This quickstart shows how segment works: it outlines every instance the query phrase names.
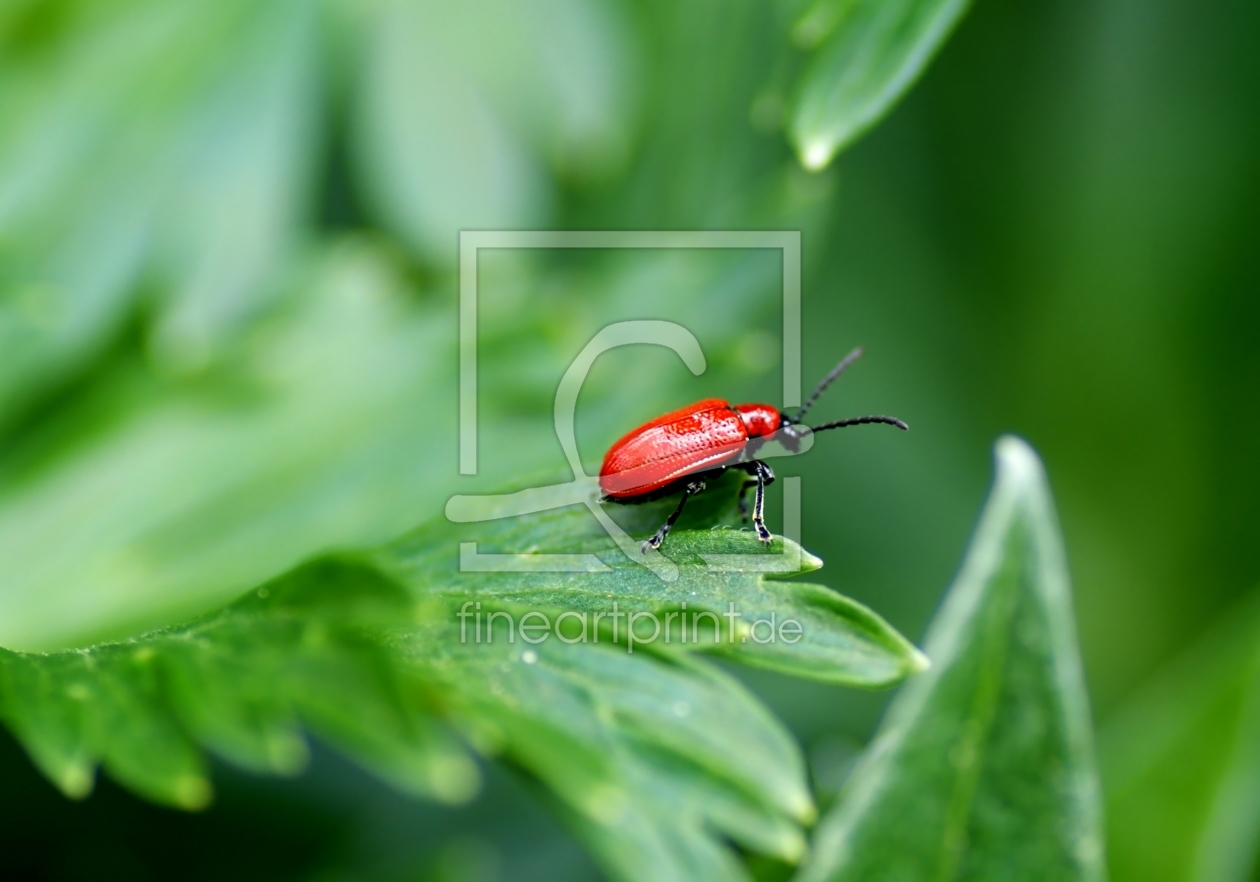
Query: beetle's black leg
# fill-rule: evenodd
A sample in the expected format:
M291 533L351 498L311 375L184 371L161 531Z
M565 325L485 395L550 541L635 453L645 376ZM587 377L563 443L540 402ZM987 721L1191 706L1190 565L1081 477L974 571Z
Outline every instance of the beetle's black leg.
M771 468L761 461L754 460L749 464L755 468L756 484L756 494L752 519L758 540L768 545L772 542L772 535L765 525L764 520L764 488L775 481L775 477Z
M688 499L693 495L702 491L705 487L704 481L692 481L685 486L682 496L677 506L664 523L653 536L641 545L641 553L646 554L649 548L659 550L670 530L680 515Z
M752 488L757 486L757 481L753 479L747 479L742 484L738 493L738 505L743 523L747 523L749 519L749 511L747 501L747 491Z

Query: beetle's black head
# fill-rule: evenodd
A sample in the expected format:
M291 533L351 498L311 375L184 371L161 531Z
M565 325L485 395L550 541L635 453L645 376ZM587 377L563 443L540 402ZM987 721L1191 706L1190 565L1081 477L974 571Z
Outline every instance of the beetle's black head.
M798 419L780 412L780 428L776 436L786 448L794 453L799 452L800 442L803 432Z

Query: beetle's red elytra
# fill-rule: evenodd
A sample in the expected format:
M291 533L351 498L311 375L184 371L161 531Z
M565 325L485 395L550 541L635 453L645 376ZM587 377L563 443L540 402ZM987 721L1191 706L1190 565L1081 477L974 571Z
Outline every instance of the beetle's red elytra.
M750 438L770 436L780 428L781 418L777 408L762 404L732 406L723 399L707 399L666 414L631 431L612 446L605 457L600 474L601 488L610 499L623 500L660 490L682 477L725 464L742 453Z
M604 501L622 504L637 504L681 492L678 506L652 537L643 543L642 550L659 549L689 498L705 488L705 480L734 467L751 475L738 492L740 508L747 520L746 490L756 487L752 520L758 539L768 545L773 539L764 522L764 488L775 480L771 468L757 458L740 460L746 452L755 452L755 446L782 430L784 440L790 442L806 431L815 432L861 424L889 424L905 430L909 427L900 419L884 416L857 417L811 427L802 425L802 418L821 394L863 351L854 349L822 380L794 417L769 404L732 405L722 399L707 399L663 415L628 432L610 448L603 461L599 479Z

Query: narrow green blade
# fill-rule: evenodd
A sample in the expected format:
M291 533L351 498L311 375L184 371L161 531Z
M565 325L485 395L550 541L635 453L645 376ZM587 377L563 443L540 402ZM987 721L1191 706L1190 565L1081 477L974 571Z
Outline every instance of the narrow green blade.
M875 739L819 833L816 854L799 876L800 882L906 880L1101 880L1104 876L1099 797L1087 700L1075 637L1068 579L1055 517L1041 463L1025 442L1007 437L997 444L998 478L962 570L931 627L926 647L933 668L909 683L893 703Z

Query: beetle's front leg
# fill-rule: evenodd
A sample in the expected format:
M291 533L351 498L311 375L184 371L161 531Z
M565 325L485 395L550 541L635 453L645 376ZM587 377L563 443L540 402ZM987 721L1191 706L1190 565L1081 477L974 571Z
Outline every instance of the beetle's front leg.
M751 460L737 466L753 477L743 483L738 494L739 509L744 520L749 519L745 494L749 488L756 488L752 520L758 540L769 545L772 541L772 536L764 522L764 488L775 482L775 475L767 464L759 460Z
M758 539L765 544L770 545L773 538L764 521L764 489L776 479L773 472L768 465L755 459L750 464L755 468L756 490L752 520Z

